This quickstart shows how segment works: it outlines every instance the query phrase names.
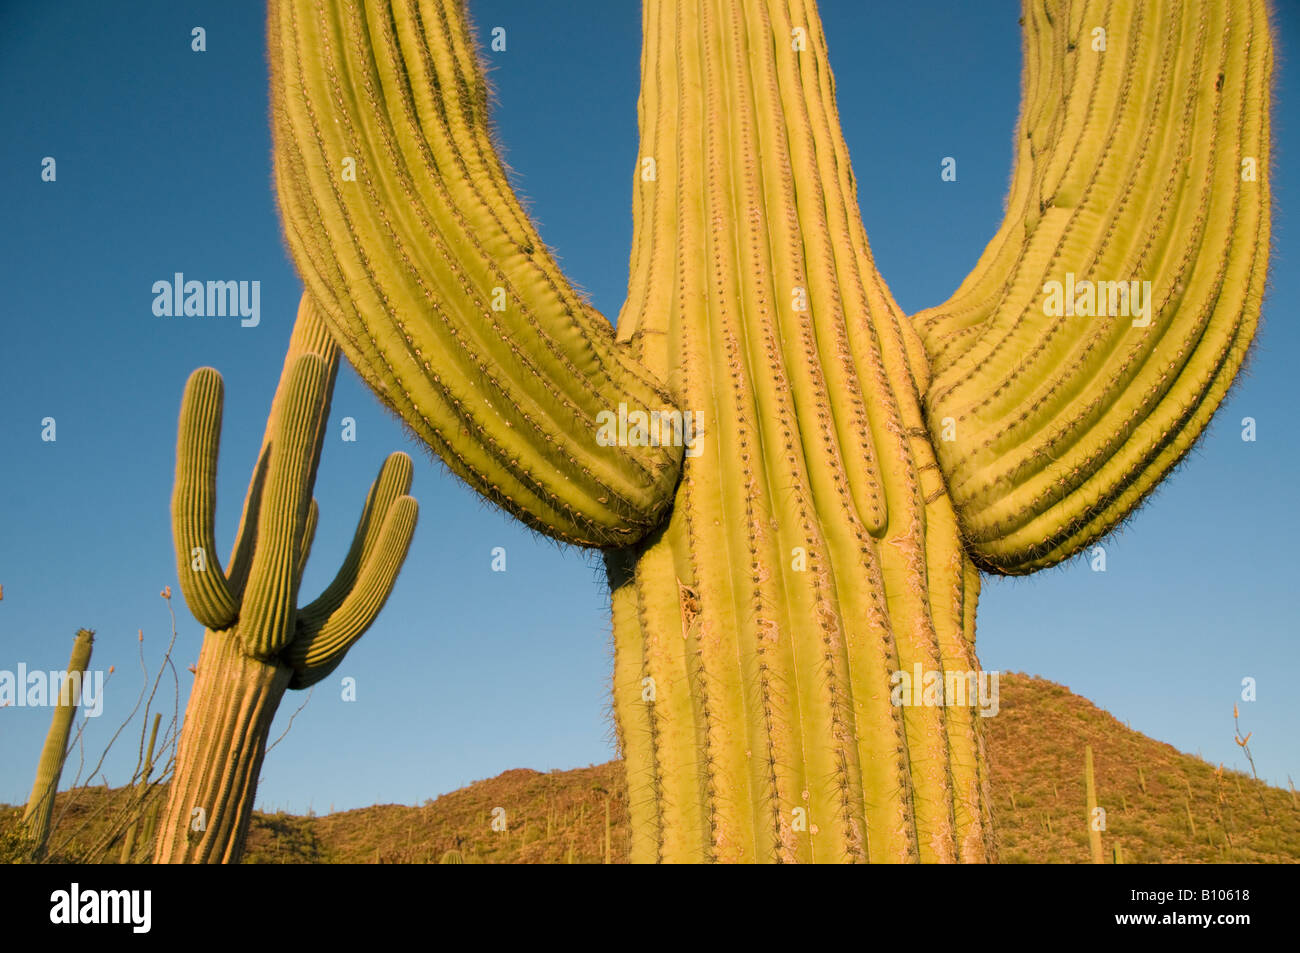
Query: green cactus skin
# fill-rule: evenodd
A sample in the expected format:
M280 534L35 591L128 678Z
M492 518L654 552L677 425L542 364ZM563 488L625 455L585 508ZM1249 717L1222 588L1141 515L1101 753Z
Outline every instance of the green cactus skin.
M32 846L33 859L43 858L49 836L55 798L66 755L71 728L80 700L81 681L88 667L93 648L94 630L80 629L76 635L66 672L68 676L78 674L75 681L65 681L61 687L50 725L37 768L36 777L22 818Z
M337 364L337 350L306 296L301 305L245 507L228 573L213 559L215 480L222 407L222 379L212 368L200 368L190 377L182 404L172 511L180 584L192 613L207 629L177 751L176 764L154 849L155 862L237 862L243 847L271 722L285 689L309 687L332 672L381 611L407 553L417 518L418 506L408 494L413 467L406 454L393 453L384 464L367 497L351 548L334 580L316 600L298 609L298 589L316 525L317 507L310 495L319 462ZM196 561L195 547L203 547L203 562Z
M1094 824L1094 815L1098 807L1095 782L1093 752L1089 744L1085 749L1085 777L1087 824L1091 856L1093 864L1104 864L1104 855L1101 833Z
M276 190L289 247L325 323L374 391L466 481L522 520L558 539L605 549L614 617L613 707L629 779L632 861L985 861L995 856L981 720L970 706L891 705L892 672L979 670L973 636L981 570L1024 574L1073 556L1119 523L1192 446L1231 383L1256 327L1268 254L1271 39L1263 0L1049 0L1025 4L1025 78L1013 185L1002 229L951 301L908 318L874 266L838 121L825 40L813 0L646 0L629 293L614 334L579 300L521 210L492 146L484 83L464 5L453 0L272 0L268 19ZM1151 280L1152 318L1046 318L1040 289L1069 273L1091 280ZM593 417L619 407L701 414L698 455L598 445ZM1094 27L1107 31L1107 51L1089 48ZM505 288L506 311L490 308L496 288ZM355 161L356 181L342 179L344 159ZM1253 156L1258 178L1239 174Z
M152 773L154 749L162 715L160 712L155 714L145 757L142 777L137 789L142 792L147 791L149 780ZM131 820L124 838L120 858L120 863L126 864L131 862L134 852L141 819L139 814Z

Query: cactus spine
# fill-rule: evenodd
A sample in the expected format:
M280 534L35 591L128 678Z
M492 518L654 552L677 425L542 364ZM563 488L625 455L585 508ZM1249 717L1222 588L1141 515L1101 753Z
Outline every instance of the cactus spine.
M1052 0L1024 5L1026 69L1014 182L1004 226L952 301L908 319L873 264L838 118L824 37L813 1L646 0L630 285L615 332L573 292L513 194L490 139L486 88L460 1L272 0L268 21L277 194L287 239L307 288L341 347L373 389L467 482L522 520L559 540L605 549L614 621L613 705L627 772L633 861L983 861L995 854L980 719L969 705L894 704L894 673L979 671L973 639L980 570L1026 573L1076 554L1130 513L1200 435L1238 369L1258 317L1267 254L1270 38L1263 0ZM1045 314L1037 289L1068 272L1096 280L1152 279L1151 322L1136 328L1127 314L1071 322ZM655 411L702 422L689 454L645 437ZM1108 31L1111 51L1085 56L1080 23ZM627 415L626 440L601 439L600 413ZM339 179L344 156L356 159L356 182ZM1249 182L1239 172L1252 156L1261 174Z
M1085 776L1086 802L1090 850L1093 864L1104 864L1104 854L1100 829L1094 772L1093 751L1089 744L1085 749Z
M23 816L23 820L34 858L39 859L44 855L49 835L56 793L63 768L72 724L80 701L82 681L92 653L94 631L82 628L76 635L65 676L61 682L57 701L38 765L35 779Z
M215 557L215 483L223 388L221 376L209 367L196 370L187 383L181 411L172 513L179 578L189 609L206 630L155 849L155 862L238 862L251 815L257 780L272 719L285 689L308 687L331 673L380 612L404 560L415 526L418 506L408 494L413 466L406 454L394 453L386 460L367 497L349 553L334 580L315 601L297 609L298 589L316 525L317 505L311 498L337 366L337 350L305 296L296 321L228 571Z

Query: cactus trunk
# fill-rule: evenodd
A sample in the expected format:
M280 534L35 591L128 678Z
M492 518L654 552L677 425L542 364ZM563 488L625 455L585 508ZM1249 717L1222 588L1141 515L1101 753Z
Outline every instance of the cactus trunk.
M647 3L640 156L656 159L656 180L637 182L631 290L618 333L703 423L696 457L688 454L668 525L640 546L609 556L615 640L614 705L629 777L634 861L986 860L993 849L978 718L970 707L898 706L890 701L892 672L976 671L972 626L979 579L962 546L928 440L917 393L924 390L920 343L876 275L859 218L815 16L794 20L762 3L732 5ZM767 38L790 36L794 24L805 28L809 69ZM646 678L653 679L654 701L643 700ZM698 38L682 49L675 36Z
M237 863L254 807L257 782L273 718L293 671L283 664L261 662L240 652L238 640L225 633L208 631L205 638L177 752L177 759L155 851L156 863Z
M94 631L81 629L77 634L57 700L49 699L55 706L50 728L42 750L33 787L24 812L23 821L32 844L33 857L38 859L44 855L49 835L56 793L63 768L72 724L80 702L81 684L92 653Z

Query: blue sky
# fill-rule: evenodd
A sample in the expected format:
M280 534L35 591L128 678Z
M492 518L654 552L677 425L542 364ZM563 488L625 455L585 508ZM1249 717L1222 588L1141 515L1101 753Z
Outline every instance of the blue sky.
M272 190L262 5L142 1L129 7L71 2L0 7L0 309L0 669L63 667L77 627L97 630L93 667L116 665L102 716L87 729L87 751L97 756L140 691L136 630L143 628L152 671L170 633L161 587L176 589L182 711L203 632L178 597L168 515L180 390L193 368L211 364L226 377L226 407L218 491L219 544L227 552L302 287L282 244ZM609 601L598 558L531 535L442 471L345 368L339 379L316 493L323 516L303 590L310 597L334 575L373 472L391 449L411 451L422 518L405 568L386 610L333 678L323 683L263 768L259 805L298 811L420 801L512 767L567 768L611 758ZM1300 431L1294 390L1300 245L1289 176L1277 177L1271 288L1251 368L1190 460L1107 548L1107 573L1079 561L1027 579L985 581L977 644L985 669L1026 671L1062 682L1144 733L1215 762L1247 766L1232 738L1231 709L1246 675L1258 680L1258 700L1241 708L1260 774L1279 784L1300 775L1294 688L1300 665L1296 600ZM1019 94L1019 5L1009 2L826 0L821 7L866 226L879 267L908 312L946 299L1000 223ZM616 315L626 289L640 40L639 5L629 0L564 4L471 2L480 37L504 25L508 50L490 55L500 139L545 238L604 314ZM179 270L194 278L261 281L261 325L242 329L237 319L155 318L150 287ZM1279 77L1273 127L1276 171L1286 173L1298 152L1297 4L1284 1L1277 12ZM0 711L0 802L25 800L50 712L13 708ZM122 784L136 762L130 732L105 764L109 782ZM287 695L272 735L278 735L305 695ZM342 443L336 425L344 415L357 419L358 441ZM958 159L957 182L939 180L942 157ZM356 678L357 701L341 700L337 678ZM1241 417L1257 419L1257 442L1240 440ZM507 573L491 572L491 550L506 547ZM57 181L41 182L42 157L56 157ZM206 29L207 52L190 51L192 27ZM41 441L41 418L57 419L57 441Z

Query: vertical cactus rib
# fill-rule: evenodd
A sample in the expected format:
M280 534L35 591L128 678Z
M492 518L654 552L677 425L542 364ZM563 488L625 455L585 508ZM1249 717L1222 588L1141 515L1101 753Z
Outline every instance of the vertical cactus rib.
M486 130L486 94L460 5L403 3L359 4L275 0L270 18L277 181L286 233L304 277L345 351L374 388L459 476L527 523L566 541L589 545L633 542L656 523L669 502L680 464L681 448L601 446L597 416L600 412L672 410L667 394L616 343L609 325L568 286L511 192ZM342 181L343 159L356 162L356 181Z
M191 374L184 391L177 443L176 469L172 505L173 532L180 585L190 611L206 626L219 629L230 625L236 617L237 605L217 556L215 534L216 471L222 415L223 385L220 375L213 368L200 368Z
M51 699L55 706L50 727L41 753L33 786L23 813L22 821L32 845L33 856L38 859L44 855L49 836L55 798L65 759L71 727L80 702L82 682L92 653L94 636L93 630L82 629L77 632L57 700Z
M1052 4L1050 21L1027 7L1025 93L1017 135L1019 148L1007 219L970 276L948 302L914 317L936 367L926 400L932 434L937 437L943 417L956 420L958 440L935 443L968 543L983 567L1002 572L1026 572L1061 561L1105 534L1131 513L1200 436L1241 366L1258 321L1268 258L1271 36L1263 0L1236 3L1117 0L1108 4ZM1099 314L1049 314L1049 281L1065 283L1078 282L1150 282L1143 315L1133 316L1108 283L1098 292ZM1095 52L1089 43L1093 27L1107 30L1107 50Z
M608 553L606 560L613 618L617 620L618 634L613 643L614 655L612 690L618 751L623 760L627 777L630 836L629 860L634 863L649 863L659 859L660 803L656 701L658 685L650 680L645 628L635 575L636 569L628 550Z

